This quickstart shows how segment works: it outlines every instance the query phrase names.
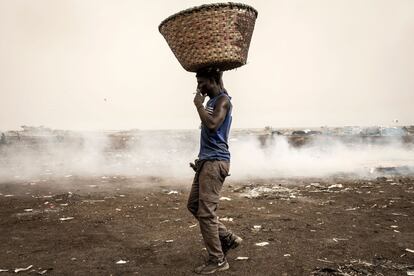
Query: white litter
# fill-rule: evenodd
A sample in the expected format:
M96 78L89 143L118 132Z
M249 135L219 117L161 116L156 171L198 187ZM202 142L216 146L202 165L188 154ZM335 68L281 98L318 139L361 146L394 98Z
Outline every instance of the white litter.
M171 243L175 240L168 240L164 241L167 243Z
M125 195L121 195L123 194L119 195L119 197L125 197Z
M253 228L253 230L257 230L257 231L261 229L263 227L260 225L254 225Z
M195 223L197 224L191 225L190 224L189 228L192 228L197 226L199 224Z
M175 191L173 190L167 193L169 195L174 194L178 194L178 191Z
M389 227L394 228L398 228L398 226L396 225L392 225Z
M270 244L268 243L270 242L259 242L261 243L257 243L254 245L262 247Z
M341 241L345 241L349 239L341 238L334 238L332 239L336 242Z
M33 267L33 265L29 265L28 267L24 268L17 268L13 271L16 273L23 272L21 271L26 271Z
M285 254L282 256L286 257L290 257L292 255L290 254Z
M0 269L0 272L8 272L8 269Z
M405 250L408 252L413 253L414 253L414 250L406 248Z
M228 197L220 197L219 200L224 201L231 201L232 199Z
M129 261L122 260L120 260L115 263L117 264L125 264Z
M319 261L327 263L334 263L334 262L326 260L327 259L323 260L325 259L316 259Z
M414 270L412 271L407 271L407 275L410 276L414 276Z
M399 216L403 216L407 217L408 215L401 213L392 213L392 215Z
M233 218L223 217L225 218L221 218L218 220L223 221L233 222Z
M5 197L13 197L15 195L8 194L6 195L3 196Z
M330 186L329 185L328 189L337 188L343 188L343 185L341 184L334 184Z
M60 221L65 221L74 219L74 217L62 217L64 218L59 218Z
M314 183L310 183L310 186L317 187L321 187L321 184L317 182L312 182Z
M247 260L250 258L248 257L242 257L240 256L235 259L236 260L240 261L243 260Z
M32 212L34 210L32 209L24 209L25 212Z

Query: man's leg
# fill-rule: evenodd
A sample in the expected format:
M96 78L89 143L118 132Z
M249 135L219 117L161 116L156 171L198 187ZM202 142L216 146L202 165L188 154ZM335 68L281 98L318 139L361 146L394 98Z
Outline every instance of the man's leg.
M229 267L222 250L222 246L220 238L220 234L226 236L228 231L222 223L218 221L216 211L218 206L220 191L221 191L224 180L228 173L228 162L216 161L206 161L204 164L199 176L199 199L197 216L200 224L200 229L209 257L208 263L197 268L196 267L196 272L202 274L209 274L214 272L228 269Z
M196 172L189 195L188 201L187 204L187 208L193 215L196 219L198 219L197 214L198 210L199 198L199 186L198 177L199 173L197 172Z
M209 256L209 259L215 262L220 262L224 260L224 255L222 251L221 244L219 236L219 225L217 216L215 212L217 208L217 203L201 200L199 202L198 218L200 226L201 233Z

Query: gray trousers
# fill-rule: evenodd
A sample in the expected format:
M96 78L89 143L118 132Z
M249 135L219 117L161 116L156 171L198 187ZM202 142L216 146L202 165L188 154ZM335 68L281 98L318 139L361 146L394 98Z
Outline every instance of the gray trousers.
M224 257L220 240L228 237L230 233L222 223L218 219L216 213L220 196L219 195L226 177L229 171L230 163L226 161L210 160L202 161L198 166L192 185L188 200L187 208L199 222L201 232L210 260L216 261L222 261Z

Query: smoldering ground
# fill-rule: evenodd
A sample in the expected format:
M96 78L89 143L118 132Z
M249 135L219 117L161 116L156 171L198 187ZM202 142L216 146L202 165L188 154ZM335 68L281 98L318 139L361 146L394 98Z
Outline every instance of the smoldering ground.
M7 274L21 273L55 275L192 275L193 268L203 262L205 253L197 222L187 210L186 203L193 173L188 164L198 154L199 131L129 131L98 133L22 133L18 136L8 135L0 147L0 245L0 270ZM414 231L413 227L414 181L412 174L413 143L406 137L374 137L314 135L276 135L263 131L244 130L232 132L230 144L232 155L231 175L223 186L218 215L228 228L244 238L243 244L227 256L231 268L222 275L405 275L414 271ZM379 168L407 168L404 175L385 175Z
M128 132L86 132L80 133L70 132L60 135L54 135L50 133L41 133L21 135L17 138L10 136L0 148L0 181L12 181L57 178L67 176L89 177L102 176L140 176L179 179L187 179L192 177L193 173L188 164L196 158L199 145L199 131L130 131ZM405 141L402 136L376 137L376 139L363 139L359 136L347 137L320 135L308 137L297 137L237 131L229 143L232 156L231 171L231 179L240 180L248 178L299 177L325 177L344 174L360 178L376 177L380 172L375 168L388 167L405 168L404 174L414 174L414 143ZM307 140L299 145L294 142L303 138ZM264 135L266 139L258 139Z

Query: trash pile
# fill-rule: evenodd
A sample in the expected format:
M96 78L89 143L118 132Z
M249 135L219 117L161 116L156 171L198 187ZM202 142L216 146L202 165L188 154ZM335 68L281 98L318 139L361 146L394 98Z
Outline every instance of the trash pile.
M332 265L325 267L317 267L312 271L311 275L318 276L332 275L339 276L379 275L398 275L394 273L398 273L400 275L414 275L414 264L403 264L394 262L385 258L381 256L375 256L371 263L370 262L358 259L359 260L353 259L349 260L349 262L335 265L335 262L324 260L319 260L325 263L329 263ZM384 274L379 273L380 271L386 273Z
M232 190L236 193L241 193L241 196L250 199L276 199L287 200L294 199L301 196L297 187L287 188L289 187L282 186L282 184L265 184L258 186L255 184L249 184L237 188Z

